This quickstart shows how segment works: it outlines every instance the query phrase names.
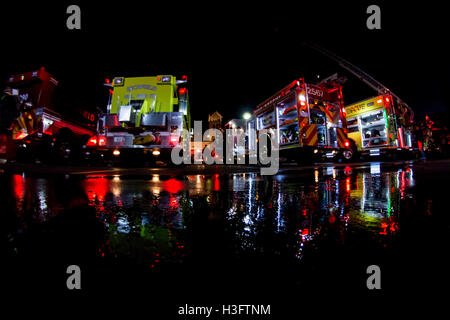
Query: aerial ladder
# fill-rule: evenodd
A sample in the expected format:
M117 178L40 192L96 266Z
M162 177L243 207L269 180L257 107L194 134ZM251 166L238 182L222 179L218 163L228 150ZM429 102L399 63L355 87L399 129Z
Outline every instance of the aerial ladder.
M378 97L371 98L348 106L346 115L348 120L353 120L358 113L358 117L362 117L362 111L357 109L362 105L366 105L368 113L370 110L368 107L369 103L363 104L370 101L372 105L376 102L376 105L370 108L378 108L377 104L384 105L389 115L388 119L392 126L386 125L386 131L390 132L386 140L381 139L377 139L377 134L373 139L375 144L366 144L362 142L363 138L367 142L363 130L368 130L368 126L363 129L360 127L361 138L356 142L358 151L362 154L371 151L368 149L373 149L370 154L377 155L376 151L380 149L386 150L391 149L400 150L405 147L411 149L412 132L411 127L413 123L414 113L407 103L385 86L367 73L351 63L332 52L312 43L303 43L303 45L312 49L320 53L326 57L334 61L340 66L349 72L378 93ZM354 133L351 139L355 142L353 138L360 137ZM395 129L391 131L389 127Z
M413 119L414 115L413 111L407 103L406 103L384 85L362 70L358 67L330 51L321 47L316 44L310 43L303 43L303 45L317 51L327 57L339 64L340 66L348 71L359 79L377 92L377 94L382 95L389 94L396 100L398 104L403 106L407 108L411 115L411 119Z

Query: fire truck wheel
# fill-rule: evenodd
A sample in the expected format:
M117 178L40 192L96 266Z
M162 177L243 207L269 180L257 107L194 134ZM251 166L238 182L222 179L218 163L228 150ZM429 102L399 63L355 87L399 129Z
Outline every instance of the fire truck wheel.
M351 161L356 160L358 153L356 144L353 140L349 139L350 144L350 148L345 150L342 152L342 156L345 161Z
M346 161L348 161L352 160L352 159L354 155L354 154L353 150L349 149L351 150L347 150L343 151L343 156Z
M70 129L66 128L61 128L56 137L55 145L56 149L56 153L57 161L65 163L69 162L69 161L74 150L74 137L73 133Z
M59 160L66 161L68 161L69 160L72 149L71 143L67 141L61 141L59 144L58 148L58 152Z

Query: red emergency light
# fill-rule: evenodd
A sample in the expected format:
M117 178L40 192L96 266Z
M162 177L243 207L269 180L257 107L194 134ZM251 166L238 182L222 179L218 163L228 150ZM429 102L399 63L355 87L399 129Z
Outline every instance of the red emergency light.
M402 148L404 147L403 132L403 130L400 126L398 129L399 145L399 147Z
M303 106L307 105L306 104L306 99L305 95L301 94L299 96L300 105Z
M86 145L89 146L105 146L106 144L106 138L105 136L101 136L97 137L98 136L92 136L88 141Z
M89 139L86 145L89 146L96 146L97 144L97 136L94 136L90 138Z
M99 136L98 143L99 146L105 146L106 144L106 137L104 136Z
M171 137L170 135L170 142L172 145L176 145L179 141L179 137L177 136L172 135Z

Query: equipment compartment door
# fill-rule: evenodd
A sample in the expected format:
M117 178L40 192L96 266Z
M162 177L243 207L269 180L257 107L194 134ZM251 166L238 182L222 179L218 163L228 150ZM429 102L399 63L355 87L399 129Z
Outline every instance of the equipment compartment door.
M323 146L327 145L327 135L326 120L326 116L325 112L314 109L310 110L311 123L316 125L317 127L317 142L318 146Z
M337 132L335 127L332 127L328 129L328 143L327 145L334 148L338 148L338 141Z

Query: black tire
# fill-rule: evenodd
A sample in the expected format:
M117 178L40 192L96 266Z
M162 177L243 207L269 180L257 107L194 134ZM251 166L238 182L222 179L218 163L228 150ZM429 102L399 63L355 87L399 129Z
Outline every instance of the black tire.
M342 152L342 156L345 161L352 161L355 155L353 150L351 149L347 149L349 150L345 150Z
M357 147L356 143L351 139L349 139L350 147L349 149L343 151L342 154L342 158L347 162L358 160L359 158Z
M72 160L75 152L76 155L75 138L73 132L69 129L63 126L59 131L55 139L55 145L54 143L55 151L55 159L58 163L67 164Z

